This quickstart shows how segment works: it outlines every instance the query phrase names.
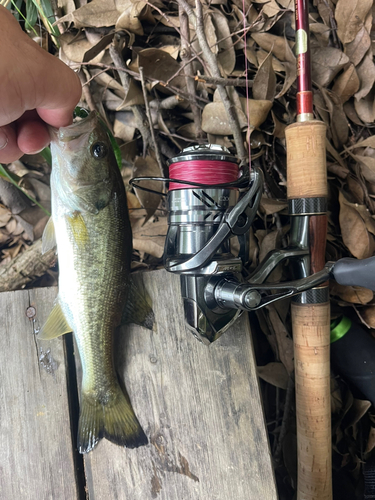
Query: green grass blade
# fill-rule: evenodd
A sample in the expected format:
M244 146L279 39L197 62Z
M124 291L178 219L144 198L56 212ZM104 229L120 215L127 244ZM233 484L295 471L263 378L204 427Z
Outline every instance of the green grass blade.
M24 21L27 29L29 29L33 31L36 36L38 36L37 32L35 31L34 27L33 27L36 21L36 16L35 18L35 22L31 23L28 19L28 18L23 15L19 8L14 0L11 0L11 2L13 6L16 10L19 16L17 17L22 17L22 18ZM19 19L20 18L16 19L19 20Z

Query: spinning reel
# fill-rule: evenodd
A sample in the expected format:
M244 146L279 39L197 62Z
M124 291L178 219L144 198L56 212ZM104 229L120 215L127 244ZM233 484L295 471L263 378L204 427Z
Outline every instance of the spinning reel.
M249 252L249 231L257 212L263 189L263 175L260 169L253 167L251 172L240 170L236 159L226 148L216 145L198 145L186 148L169 161L170 179L154 178L158 180L169 181L168 204L168 231L165 244L164 264L167 271L179 274L186 322L195 337L206 344L210 344L229 328L244 310L251 311L261 308L275 301L294 296L298 302L308 301L309 293L319 303L320 285L331 279L345 285L355 285L375 289L375 257L363 260L345 258L335 262L328 262L322 271L310 275L309 215L295 215L291 217L291 233L289 247L270 251L253 273L248 275L246 268ZM277 283L264 283L278 264L287 259L298 269L298 276L304 277L293 281ZM232 254L230 248L230 238L238 238L239 250L237 257ZM131 183L140 188L139 182L148 178L133 178ZM327 298L322 293L322 303Z

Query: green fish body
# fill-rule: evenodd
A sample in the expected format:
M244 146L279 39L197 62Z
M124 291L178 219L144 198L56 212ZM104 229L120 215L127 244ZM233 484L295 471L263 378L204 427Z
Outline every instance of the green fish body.
M48 223L43 238L44 252L56 243L59 262L59 294L52 312L39 334L39 338L53 338L70 331L74 332L80 355L83 373L78 438L78 447L81 454L91 451L103 436L117 444L133 448L147 443L147 439L135 415L127 396L120 387L113 363L113 336L115 328L120 324L122 312L127 301L132 247L132 236L127 207L125 188L111 146L110 141L96 114L91 113L88 117L72 125L53 132L51 146L53 165L51 177L52 205L52 222Z

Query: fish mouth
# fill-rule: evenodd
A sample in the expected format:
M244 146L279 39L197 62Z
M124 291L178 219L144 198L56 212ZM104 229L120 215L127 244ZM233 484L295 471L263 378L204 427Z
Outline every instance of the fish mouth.
M95 111L91 111L87 117L81 119L66 127L62 127L58 129L49 126L50 130L51 142L58 143L62 143L66 144L88 135L90 134L97 124L97 114Z

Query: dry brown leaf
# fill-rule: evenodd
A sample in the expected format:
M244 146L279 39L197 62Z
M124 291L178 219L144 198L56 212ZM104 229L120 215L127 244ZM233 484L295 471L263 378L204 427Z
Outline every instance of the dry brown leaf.
M370 328L375 328L375 305L371 305L361 309L361 316L366 323Z
M204 31L206 36L207 42L211 50L214 54L217 54L218 52L217 40L215 28L212 18L211 13L209 13L205 16L204 21Z
M329 27L331 30L331 23L332 11L333 5L331 0L328 0L324 1L319 1L317 6L318 10L319 13L325 25Z
M285 68L284 63L280 62L273 54L271 55L272 61L272 67L275 73L276 72L286 72ZM262 64L269 55L269 53L268 53L262 49L259 49L256 53L257 62L254 66L258 67Z
M131 192L127 192L126 194L127 200L127 204L129 211L137 210L142 208L140 203L136 195Z
M272 133L273 136L281 140L285 140L285 130L287 126L287 125L283 123L277 118L272 109L271 108L271 113L274 124L274 129Z
M177 133L181 136L185 137L190 140L196 140L197 134L195 124L194 125L193 121L182 126L177 129Z
M160 217L157 219L150 218L144 225L144 219L136 219L131 216L130 219L132 224L133 238L133 248L141 252L147 253L161 259L164 252L164 243L168 228L166 217Z
M115 29L116 31L125 30L138 35L143 35L143 30L142 25L139 18L144 11L149 9L148 5L142 0L135 0L131 1L122 2L123 6L121 10L121 14L117 20Z
M330 125L329 132L331 132L332 137L335 147L339 150L346 143L348 139L349 129L348 122L341 103L337 95L330 91L324 88L321 88L321 94L325 102L326 109L327 109L330 115Z
M160 177L160 170L158 164L155 159L150 156L144 158L137 156L134 162L133 177ZM135 189L135 193L141 204L145 208L147 215L145 222L146 223L150 217L154 214L159 205L161 199L161 195L149 192L139 189ZM162 188L162 183L155 181L143 181L140 186L160 192Z
M180 28L180 20L178 16L171 16L173 15L164 16L157 14L154 15L155 19L162 24L169 27L174 28Z
M285 367L289 375L293 372L294 368L294 358L293 360L294 353L293 342L289 335L289 334L276 309L273 305L269 305L267 309L269 316L270 321L273 327L275 333L279 356L281 361Z
M313 23L309 25L310 29L310 34L313 34L316 38L320 46L324 46L322 47L328 46L329 42L330 32L331 31L325 24L321 23Z
M345 45L344 52L349 58L350 62L357 66L361 61L371 45L371 39L367 28L363 25L356 35L355 39L351 42Z
M362 126L365 124L360 120L354 106L355 99L351 99L345 103L344 104L344 111L347 117L354 123L360 126Z
M340 70L349 62L349 58L340 50L333 47L312 47L311 51L312 65L312 77L314 82L323 87L328 86Z
M142 90L136 82L131 77L128 91L124 99L121 103L117 108L116 111L119 111L135 105L144 105L144 98Z
M206 105L203 110L202 117L202 130L207 133L217 135L232 135L232 130L228 120L226 110L222 102L213 102ZM234 110L237 115L241 130L247 126L247 119L244 111L236 106L235 105Z
M352 255L359 259L367 258L371 256L374 248L374 240L368 231L366 225L358 211L356 210L355 205L348 202L340 190L339 196L340 208L339 220L343 241L350 251Z
M114 33L110 33L105 35L90 48L85 54L83 58L83 62L90 62L88 61L98 62L100 61L104 52L103 52L113 40Z
M114 136L124 141L124 142L128 142L132 140L133 139L136 128L121 121L117 118L115 118L113 128Z
M57 5L61 10L62 8L63 15L66 15L72 13L75 9L76 11L76 4L75 6L74 0L57 0Z
M362 174L368 182L375 184L375 159L371 157L367 156L359 155L352 155L352 156L360 165Z
M288 385L289 377L285 367L282 363L278 362L271 362L264 366L258 366L257 369L258 376L265 381L274 386L286 390Z
M91 2L77 9L64 17L60 18L59 22L74 22L75 28L92 27L114 26L121 13L117 8L115 0L92 0Z
M355 98L354 103L354 107L356 111L359 118L365 123L370 124L374 122L375 118L375 100L374 102L375 94L375 87L372 91L363 98L358 101Z
M292 62L290 58L293 53L291 52L289 42L283 37L272 35L269 33L252 33L251 36L260 47L268 53L271 52L281 61L286 62Z
M5 207L0 205L0 228L6 226L10 220L12 216L12 215L9 209Z
M216 33L216 37L218 41L218 52L217 59L220 66L222 70L225 75L230 75L234 69L236 61L235 51L233 46L233 42L231 37L231 33L226 16L219 12L220 11L216 11L211 14Z
M260 203L260 207L263 212L267 215L270 215L281 211L287 208L289 204L285 201L275 199L271 198L267 198L266 196L262 196L261 202Z
M265 236L262 240L260 246L259 256L259 260L262 261L267 254L271 251L278 247L280 242L280 233L277 229L273 231L272 231L265 235Z
M77 39L77 36L68 32L61 35L59 39L62 49L66 57L71 61L79 63L83 62L85 58L85 54L92 48L92 44L89 42L84 34L80 35Z
M264 5L262 9L262 13L266 15L269 19L279 14L280 10L281 10L279 5L278 4L275 0L257 0L257 3L261 4L265 4Z
M338 0L335 12L335 17L337 24L337 33L341 41L345 44L353 41L364 23L368 13L372 7L373 1L371 0Z
M343 159L336 150L326 138L326 148L328 153L339 163L346 173L347 175L349 172L349 171Z
M276 83L276 76L273 69L272 62L272 56L271 51L261 65L258 70L256 75L254 79L253 88L253 96L255 100L262 100L273 101L275 95Z
M366 139L357 143L354 145L347 148L348 150L357 149L355 148L369 147L375 149L375 135L372 135Z
M354 286L347 286L341 285L333 281L330 287L331 294L339 296L343 300L350 303L361 304L366 304L370 302L373 298L373 292L370 290L365 288Z
M375 427L371 427L369 433L368 440L367 438L367 443L365 451L366 454L371 452L374 449L375 445Z
M357 72L360 82L360 87L359 91L355 95L355 97L358 101L369 93L373 87L375 80L375 68L371 51L368 52L362 61L357 67Z
M244 48L244 52L246 57L248 61L256 67L258 67L257 53L256 52L254 48L247 45L246 50L246 52Z
M181 68L180 64L167 53L159 49L150 48L139 51L138 55L138 67L143 67L145 78L150 78L162 83L165 83L170 80L171 85L181 88L185 88L185 77L179 73ZM178 72L179 74L174 77Z
M94 76L97 83L106 88L112 89L118 97L125 98L125 92L123 86L119 83L112 77L106 73L103 73L103 71L98 69L94 69L90 71L93 77Z
M349 427L355 427L359 421L367 412L371 405L370 401L357 399L353 398L353 403L347 414L345 421L346 425L345 430ZM353 432L355 435L355 431L353 428Z
M272 102L265 100L258 100L248 99L240 97L242 108L245 114L249 113L249 119L250 127L257 128L266 120L268 114L272 107Z
M353 64L350 64L348 68L337 78L333 87L333 92L337 94L341 101L341 103L344 103L358 91L360 83L356 70Z
M357 204L356 208L362 217L366 225L367 229L371 234L375 235L375 221L366 205L361 204Z

